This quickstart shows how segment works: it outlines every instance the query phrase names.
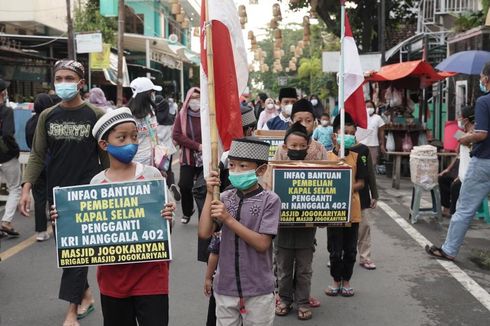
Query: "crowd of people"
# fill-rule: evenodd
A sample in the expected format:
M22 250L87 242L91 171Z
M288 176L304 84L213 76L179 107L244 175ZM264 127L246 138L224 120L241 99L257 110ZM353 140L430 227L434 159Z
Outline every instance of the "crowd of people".
M190 88L180 111L174 101L157 94L163 89L144 76L130 82L133 95L126 107L117 108L108 101L100 88L91 89L85 101L80 92L85 85L83 65L73 60L60 60L54 66L54 94L40 94L35 98L34 115L26 126L26 138L31 154L21 183L18 145L15 141L12 109L5 105L8 84L0 79L0 116L2 131L0 142L0 171L4 176L9 193L0 231L10 236L18 236L12 221L17 208L26 216L30 215L31 191L34 199L35 229L38 241L48 240L46 206L50 207L49 217L55 228L58 215L53 203L52 189L57 186L70 186L138 180L166 179L170 193L168 203L162 208L161 217L173 223L177 200L182 206L181 224L188 224L197 209L198 225L198 260L208 263L204 281L204 293L210 297L206 325L272 325L275 317L287 316L295 307L298 320L309 320L321 302L311 296L312 264L315 250L329 250L330 285L324 291L327 296L353 297L355 293L351 280L359 251L359 265L368 270L377 269L371 257L370 223L378 198L375 170L379 154L385 152L383 122L371 101L366 101L368 130L360 130L349 114L345 113L344 162L352 168L352 198L349 227L326 227L327 244L316 243L317 227L280 227L281 201L273 191L268 144L252 136L255 129L284 130L284 142L277 150L273 160L336 161L340 156L340 115L330 115L316 95L300 99L294 88L281 88L277 100L260 93L254 106L244 99L241 103L243 138L233 140L229 151L223 154L219 173L212 170L207 177L203 173L200 97L200 88ZM442 203L454 213L445 245L425 248L429 254L438 258L454 260L477 206L490 190L480 186L488 177L489 141L486 137L489 127L490 99L488 95L479 99L475 108L464 108L461 118L461 128L466 133L461 138L459 173L457 178L448 179L452 166L442 172L440 178L446 185L444 196L461 189L458 204L454 206L455 198ZM169 262L146 263L99 266L96 271L105 325L168 325ZM58 298L69 302L63 326L76 326L94 310L94 298L87 279L88 267L63 268ZM155 167L155 147L162 144L167 150L166 164ZM481 76L481 82L486 92L490 87L490 64L486 64ZM172 157L179 155L180 174L177 186L172 169ZM220 198L214 198L215 187L220 187ZM474 143L470 161L468 145Z

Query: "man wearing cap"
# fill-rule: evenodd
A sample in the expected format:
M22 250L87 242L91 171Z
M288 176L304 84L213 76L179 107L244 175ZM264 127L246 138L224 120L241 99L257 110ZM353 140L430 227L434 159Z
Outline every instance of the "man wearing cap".
M9 195L5 205L5 209L0 228L0 235L7 234L11 236L19 236L19 233L13 228L12 223L13 218L16 212L17 204L20 197L20 164L18 160L19 154L19 147L14 137L15 129L13 110L6 103L8 99L7 89L8 85L4 80L0 79L0 130L1 134L0 141L0 173L6 182Z
M297 101L297 93L295 88L288 87L286 88L280 88L279 99L281 107L281 113L274 118L268 121L266 125L268 130L287 130L291 122L291 118L290 118L292 111L293 104Z
M102 170L101 161L107 166L107 156L99 151L96 139L92 135L92 129L99 118L103 115L103 111L82 100L80 92L85 83L83 65L73 60L61 60L55 63L54 72L54 83L56 94L63 100L58 104L45 110L40 114L32 145L32 149L24 176L22 195L19 205L22 215L29 216L30 210L30 191L46 164L47 172L48 202L53 203L52 191L53 187L59 187L89 184L92 177ZM70 303L63 326L79 326L77 319L83 318L93 310L93 298L87 280L88 267L64 269L60 285L59 298Z

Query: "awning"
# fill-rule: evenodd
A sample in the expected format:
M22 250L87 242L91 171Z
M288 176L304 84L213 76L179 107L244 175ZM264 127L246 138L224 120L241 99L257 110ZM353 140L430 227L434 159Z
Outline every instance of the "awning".
M170 46L166 39L158 37L154 37L136 34L126 33L124 35L124 48L130 51L141 52L146 54L148 45L150 60L161 64L172 69L182 69L184 59L174 50Z
M403 83L406 82L407 86L404 88L412 88L414 79L418 79L418 88L425 88L436 82L440 81L448 77L456 75L454 73L444 72L437 72L430 64L423 60L418 60L416 61L411 61L383 66L378 72L371 73L366 76L366 81L380 82L387 81L395 81L403 87Z

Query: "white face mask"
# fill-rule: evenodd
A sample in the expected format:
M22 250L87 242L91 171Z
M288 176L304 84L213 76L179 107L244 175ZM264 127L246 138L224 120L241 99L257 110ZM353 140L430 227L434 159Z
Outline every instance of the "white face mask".
M292 112L292 109L293 105L291 104L287 104L289 105L285 105L283 109L285 114L289 117L290 116Z
M272 111L275 107L276 106L272 103L268 103L270 104L267 104L266 109L267 107L268 111Z
M322 119L321 121L321 125L324 126L324 127L329 125L329 120L326 120Z
M464 129L465 125L463 121L459 120L458 121L458 125L459 129Z
M199 111L200 107L200 100L198 99L191 99L189 102L189 108L193 111Z
M312 99L311 102L312 105L315 106L318 104L318 100L316 99Z
M367 108L367 112L369 116L373 115L374 113L374 108Z

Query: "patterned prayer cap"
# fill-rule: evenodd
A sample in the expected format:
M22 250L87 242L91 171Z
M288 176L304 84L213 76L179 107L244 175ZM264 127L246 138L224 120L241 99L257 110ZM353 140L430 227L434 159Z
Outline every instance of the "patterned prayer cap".
M105 133L115 126L124 122L132 122L136 124L136 121L130 109L126 107L123 107L110 111L102 116L96 123L93 128L92 134L97 141L101 140Z
M237 160L257 162L267 162L269 155L269 148L270 144L262 141L257 138L253 137L245 137L247 138L236 139L232 141L231 146L229 153L228 158Z
M242 110L241 114L242 120L242 127L246 128L249 127L255 126L257 122L254 112L255 111L251 108L247 108L249 109Z
M69 70L74 72L82 79L84 79L85 74L85 70L83 66L80 62L74 60L64 59L63 59L56 62L54 67L54 71L55 73L60 70Z

